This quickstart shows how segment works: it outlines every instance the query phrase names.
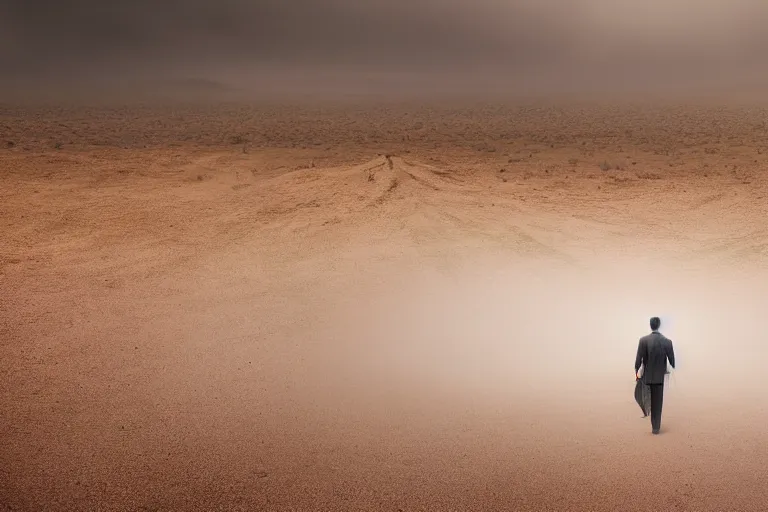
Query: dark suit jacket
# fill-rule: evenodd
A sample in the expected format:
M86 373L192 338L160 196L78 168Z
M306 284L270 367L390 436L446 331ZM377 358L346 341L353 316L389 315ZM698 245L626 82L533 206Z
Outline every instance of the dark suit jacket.
M642 364L644 367L644 371L642 379L645 384L663 384L665 375L667 371L667 359L673 369L675 366L675 359L672 341L667 338L659 332L654 331L650 334L641 338L639 342L635 364L635 371L637 374Z

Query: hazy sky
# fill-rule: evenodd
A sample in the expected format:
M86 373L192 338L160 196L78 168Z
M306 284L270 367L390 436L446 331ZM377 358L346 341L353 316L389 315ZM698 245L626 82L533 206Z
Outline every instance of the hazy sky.
M734 79L768 69L768 38L763 27L768 26L768 2L762 0L248 0L5 0L0 3L0 60L6 79L45 76L49 78L94 77L104 74L133 75L175 70L201 77L215 70L249 73L265 69L376 70L380 72L477 70L501 74L527 73L536 70L558 76L588 76L595 73L634 74L653 73L653 80L664 81L666 76L691 74L715 78L732 75Z

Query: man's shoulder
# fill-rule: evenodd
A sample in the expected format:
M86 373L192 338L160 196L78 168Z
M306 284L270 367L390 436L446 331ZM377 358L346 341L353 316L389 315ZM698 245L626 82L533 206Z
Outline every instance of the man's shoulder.
M647 343L654 340L658 343L660 341L664 343L672 344L672 340L668 338L664 335L658 332L653 332L640 338L639 343Z

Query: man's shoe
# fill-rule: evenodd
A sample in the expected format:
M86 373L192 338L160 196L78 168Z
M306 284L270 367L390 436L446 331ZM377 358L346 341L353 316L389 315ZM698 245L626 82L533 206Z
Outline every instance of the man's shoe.
M654 429L653 431L652 429L652 434L657 435L659 434L659 430L658 429Z

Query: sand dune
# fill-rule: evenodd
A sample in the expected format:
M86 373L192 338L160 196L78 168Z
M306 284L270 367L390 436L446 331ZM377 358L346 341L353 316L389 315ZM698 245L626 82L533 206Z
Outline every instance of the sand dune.
M767 411L763 394L764 306L768 297L768 156L763 110L745 107L444 105L424 107L347 104L343 105L4 109L0 121L0 217L2 225L0 343L0 506L18 510L766 510ZM654 437L632 399L634 351L651 315L661 315L680 361L667 389L662 436Z

